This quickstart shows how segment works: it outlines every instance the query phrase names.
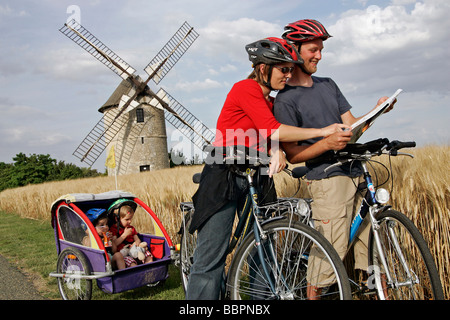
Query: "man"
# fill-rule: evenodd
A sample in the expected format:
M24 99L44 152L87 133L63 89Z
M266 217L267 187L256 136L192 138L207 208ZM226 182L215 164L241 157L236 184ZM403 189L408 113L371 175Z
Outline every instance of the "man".
M284 89L278 93L274 106L274 113L277 120L284 124L308 128L322 127L334 123L341 123L350 125L359 119L352 115L350 105L336 84L332 79L312 76L317 70L318 63L322 58L323 42L331 36L320 22L307 19L288 24L282 37L295 45L304 61L304 65L297 65L293 76L288 82ZM361 164L346 164L323 172L331 163L324 163L317 165L308 165L310 170L306 176L308 189L313 200L312 210L316 228L329 240L339 254L343 259L347 250L350 226L353 214L360 203L362 197L356 187L363 181ZM342 150L351 139L351 131L343 131L331 135L322 139L318 138L309 140L282 144L288 161L292 163L304 162L314 158L330 150ZM366 220L363 231L359 236L354 246L355 256L355 269L367 270L367 247L369 228ZM323 275L318 281L310 284L308 288L308 297L312 299L320 294L321 288L330 284L331 278ZM312 253L310 258L308 272L308 281L323 273L323 269L313 266L319 263ZM385 101L388 97L384 97L379 100L377 105Z

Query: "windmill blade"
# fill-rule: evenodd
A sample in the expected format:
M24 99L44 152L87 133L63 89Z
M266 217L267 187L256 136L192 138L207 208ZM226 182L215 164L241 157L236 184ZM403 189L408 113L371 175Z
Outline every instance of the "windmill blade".
M104 44L82 26L73 20L69 23L65 23L63 27L58 30L77 44L121 77L121 78L126 79L135 72L135 69L133 68Z
M106 113L104 116L91 131L82 142L73 154L75 156L79 158L82 162L86 159L92 159L88 161L94 163L109 143L117 134L127 121L127 118L121 115L129 112L141 104L135 100L138 95L143 89L135 90L133 84L136 80L132 77L122 81L117 90L124 91L128 91L128 94L122 94L117 102L117 107L114 111ZM92 151L93 155L89 156ZM132 93L132 96L127 95Z
M166 109L165 116L168 122L170 123L193 142L198 147L202 150L206 145L210 145L214 139L214 133L197 118L162 88L160 89L156 95L155 99ZM153 105L156 101L152 100L151 104Z
M140 103L135 100L131 97L127 95L122 95L119 102L119 109L123 109L123 108L128 102L128 106L122 111L125 113L127 113L134 109L140 105Z
M106 113L98 122L84 139L73 153L73 155L90 166L92 166L101 154L106 148L106 147L113 139L121 129L127 123L127 117L117 117L118 109L116 109ZM107 127L104 126L108 123Z
M185 22L154 58L150 62L146 67L145 70L150 76L157 85L172 68L184 54L196 39L200 35L186 22Z

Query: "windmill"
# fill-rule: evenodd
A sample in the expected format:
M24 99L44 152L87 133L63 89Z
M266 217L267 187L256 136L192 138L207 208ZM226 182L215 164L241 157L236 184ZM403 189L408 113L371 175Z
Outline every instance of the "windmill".
M192 44L199 35L186 21L152 60L148 64L144 69L148 76L145 81L138 76L134 74L136 70L116 54L76 21L73 20L58 30L73 41L122 78L122 81L104 105L99 108L99 112L103 113L102 117L74 151L73 155L91 167L105 149L115 148L116 168L118 174L123 174L167 168L169 165L165 119L194 143L201 150L214 139L214 133L204 125L190 112L161 87L156 94L147 86L151 79L157 85L171 69ZM107 169L111 175L112 170Z

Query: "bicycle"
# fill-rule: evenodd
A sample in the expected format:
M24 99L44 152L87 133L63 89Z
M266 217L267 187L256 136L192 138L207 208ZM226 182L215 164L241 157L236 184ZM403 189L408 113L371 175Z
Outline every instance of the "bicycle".
M325 171L348 162L360 161L364 172L364 177L367 190L360 207L352 222L350 229L350 236L347 255L350 251L364 219L370 219L371 229L368 245L369 267L369 276L366 284L359 284L351 279L353 293L357 296L372 294L376 294L380 300L389 299L402 300L429 299L440 300L445 298L436 265L425 240L411 220L402 213L391 208L387 203L389 199L389 191L374 185L367 165L372 162L382 163L370 159L374 156L385 154L392 156L403 155L413 157L413 155L397 151L403 148L412 148L416 146L415 142L390 141L384 138L361 144L349 144L344 150L332 152L312 160L312 163L335 161L335 163L326 168ZM309 169L305 166L293 168L293 176L299 178L306 175ZM383 165L388 174L388 178L381 185L387 181L392 170ZM307 223L313 227L313 220L308 217Z
M268 164L269 158L256 157L240 154L235 148L232 155L225 157L227 161L239 162L243 157L248 164L244 168L234 165L229 165L230 169L236 174L246 177L249 187L249 191L245 203L239 211L238 220L228 248L227 256L234 251L228 270L224 272L221 291L221 298L234 300L255 299L276 299L283 300L306 299L306 293L308 285L320 285L312 279L307 280L307 264L310 247L314 245L323 253L324 261L328 266L333 278L328 291L323 293L323 299L339 299L346 300L351 299L351 291L344 265L334 249L319 232L303 223L294 221L293 217L299 214L297 207L298 202L303 200L291 198L280 199L276 202L262 206L258 204L258 194L253 182L254 173L263 166ZM184 202L179 205L183 214L182 225L180 229L181 239L179 262L183 286L186 291L196 246L196 231L193 235L188 232L190 219L194 211L193 202ZM199 183L200 174L196 174L193 181Z

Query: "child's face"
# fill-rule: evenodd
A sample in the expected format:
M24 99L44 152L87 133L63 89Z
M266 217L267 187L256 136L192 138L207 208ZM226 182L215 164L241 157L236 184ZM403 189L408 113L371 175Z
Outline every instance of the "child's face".
M123 227L125 228L131 225L132 220L134 215L134 212L132 211L128 211L124 217L120 218L120 222Z
M109 230L108 223L108 219L106 218L101 218L103 219L99 219L95 227L96 230L99 235L102 236L104 232L108 232Z

